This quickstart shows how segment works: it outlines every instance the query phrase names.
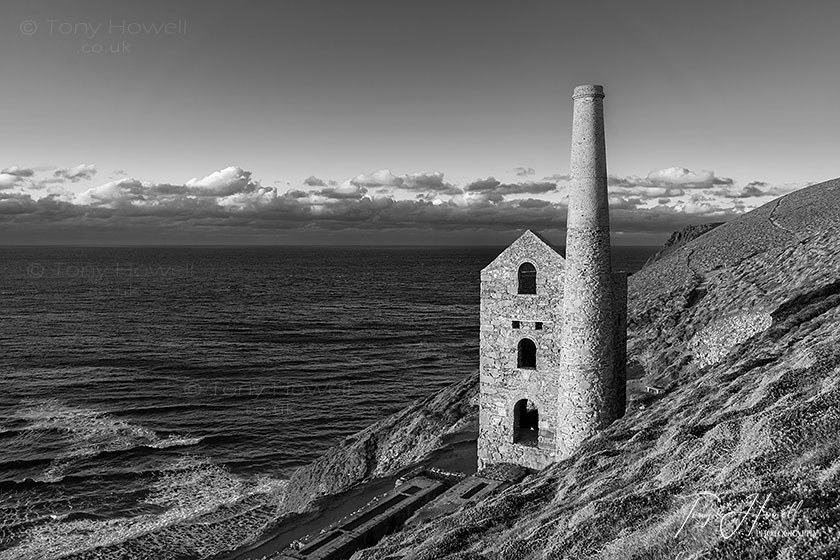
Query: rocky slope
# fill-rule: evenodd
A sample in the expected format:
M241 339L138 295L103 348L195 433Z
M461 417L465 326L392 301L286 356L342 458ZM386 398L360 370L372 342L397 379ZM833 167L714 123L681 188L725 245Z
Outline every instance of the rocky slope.
M316 507L318 499L342 492L361 483L377 477L392 475L402 468L414 463L442 445L447 435L477 429L478 371L434 395L429 396L345 439L314 462L299 468L290 479L282 510L290 512L299 512Z
M693 240L723 224L725 222L710 222L705 224L693 225L689 225L678 231L672 233L670 237L659 251L649 258L646 264L650 264L660 259Z
M840 558L840 355L840 179L794 192L709 232L663 256L630 279L628 354L651 382L668 388L663 395L648 399L645 407L632 406L624 417L589 441L573 456L473 506L405 530L354 556L354 560L440 559L733 558Z

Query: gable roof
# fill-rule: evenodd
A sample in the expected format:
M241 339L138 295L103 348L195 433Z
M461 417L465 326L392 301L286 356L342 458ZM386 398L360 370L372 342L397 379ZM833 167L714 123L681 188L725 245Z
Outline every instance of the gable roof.
M541 241L550 249L565 259L561 253L555 249L553 245L540 233L531 229L527 229L519 239L520 239L527 234L531 234Z
M482 270L487 270L500 266L512 258L514 254L522 252L533 256L535 260L541 261L550 260L557 260L560 267L565 267L565 258L549 243L547 239L537 232L528 229Z

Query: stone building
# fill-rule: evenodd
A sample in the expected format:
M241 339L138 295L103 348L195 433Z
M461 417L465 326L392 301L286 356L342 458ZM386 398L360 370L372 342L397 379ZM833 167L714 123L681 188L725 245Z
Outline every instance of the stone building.
M478 468L505 462L540 469L571 454L583 440L624 414L626 378L626 329L627 289L626 274L611 272L605 143L603 124L603 89L599 86L580 86L575 89L569 208L567 222L566 259L538 234L529 229L481 272L480 331L480 413L478 447Z

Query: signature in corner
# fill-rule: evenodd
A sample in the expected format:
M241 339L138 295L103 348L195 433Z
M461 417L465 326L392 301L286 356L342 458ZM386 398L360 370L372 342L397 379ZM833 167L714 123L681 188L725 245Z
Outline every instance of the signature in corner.
M675 535L679 536L691 519L701 523L700 527L704 528L717 518L719 531L722 539L728 539L735 535L745 524L751 518L753 520L746 535L751 535L764 512L773 493L768 493L762 502L760 493L753 494L749 505L744 509L738 509L731 511L721 511L722 499L712 492L701 492L693 495L695 499L689 511ZM803 505L799 503L794 513Z

